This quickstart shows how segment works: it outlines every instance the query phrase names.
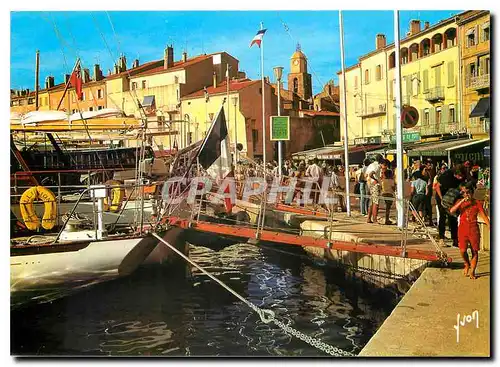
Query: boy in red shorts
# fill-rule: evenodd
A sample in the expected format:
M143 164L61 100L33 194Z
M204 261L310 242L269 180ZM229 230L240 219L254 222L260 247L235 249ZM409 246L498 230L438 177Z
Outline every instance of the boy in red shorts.
M472 181L468 183L460 186L460 188L463 198L457 201L450 210L452 214L459 210L460 216L460 221L458 225L458 239L459 247L464 263L464 273L467 277L470 269L469 277L476 280L475 271L477 265L480 237L479 227L477 222L478 214L490 229L490 224L489 219L484 210L480 201L474 199L473 194L474 190ZM472 253L472 259L469 263L469 259L467 251L467 246L470 242Z

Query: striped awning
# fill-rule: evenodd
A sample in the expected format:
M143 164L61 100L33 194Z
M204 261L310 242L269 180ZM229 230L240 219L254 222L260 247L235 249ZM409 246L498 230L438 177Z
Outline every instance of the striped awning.
M317 158L323 160L338 160L343 159L344 155L344 146L328 146L323 148L311 149L311 150L294 153L291 155L295 159L310 159ZM353 153L364 152L362 151L368 152L373 150L378 149L384 145L382 144L378 144L374 145L353 145L348 147L349 154Z
M480 99L470 114L469 117L473 118L476 117L485 118L489 118L490 103L490 99L489 97L485 97Z
M424 156L428 157L437 156L447 156L448 154L449 148L452 148L461 146L472 141L471 139L454 139L450 140L429 143L425 143L418 146L414 146L408 153L408 157L415 157Z

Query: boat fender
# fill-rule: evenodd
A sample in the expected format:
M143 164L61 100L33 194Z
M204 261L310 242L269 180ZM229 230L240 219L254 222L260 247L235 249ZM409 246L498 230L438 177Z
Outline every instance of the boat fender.
M106 196L104 199L104 211L116 212L120 211L125 195L125 191L123 187L121 182L116 180L109 180L105 182L105 186L107 187Z
M56 223L57 213L56 198L53 192L47 188L42 186L36 186L28 189L21 195L20 204L21 215L26 226L30 230L34 231L40 229L40 224L44 229L49 230L53 228ZM36 213L33 202L37 200L42 200L44 203L44 214L41 222Z

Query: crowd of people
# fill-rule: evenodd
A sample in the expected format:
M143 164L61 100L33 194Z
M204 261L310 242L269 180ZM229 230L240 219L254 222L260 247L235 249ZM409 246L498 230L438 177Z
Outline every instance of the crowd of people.
M403 172L403 179L409 189L404 189L404 198L409 200L411 212L409 220L418 222L422 225L433 227L437 225L439 245L447 246L445 234L447 226L450 232L452 245L459 248L464 260L465 273L474 279L479 249L479 235L478 216L489 228L488 208L490 184L490 169L471 162L456 162L450 166L445 162L429 159L424 161L414 160ZM356 168L349 167L349 178L354 181L354 193L359 201L359 210L368 223L378 223L379 206L384 205L386 214L382 224L393 225L390 219L391 209L396 197L397 178L395 160L389 161L378 153L373 160L367 158ZM304 183L309 179L317 183L311 195L314 203L318 203L319 191L325 177L329 177L329 188L338 199L338 210L346 211L344 192L346 181L346 170L344 166L331 164L316 158L308 161L298 161L286 160L282 168L282 184L286 184L289 178L298 178L294 198L302 199ZM271 181L279 176L278 164L274 161L263 170L262 165L257 162L238 165L236 172L236 178L241 181L248 177L266 177ZM475 200L474 193L478 186L485 191L484 200ZM469 244L472 251L471 261L466 253Z

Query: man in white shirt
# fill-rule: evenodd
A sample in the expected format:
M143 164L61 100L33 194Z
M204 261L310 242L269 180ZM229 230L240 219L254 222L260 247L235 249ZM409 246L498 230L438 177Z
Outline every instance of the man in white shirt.
M307 178L308 177L313 180L312 181L317 183L317 185L313 184L312 188L314 195L313 193L314 203L318 203L320 187L322 186L323 171L319 165L319 162L317 158L314 158L313 163L307 168L306 173L305 172Z
M306 171L306 176L318 179L321 177L322 170L320 166L318 164L318 160L316 157L313 161L313 164L309 165L309 166Z
M367 223L377 223L377 218L379 206L379 200L381 192L380 178L381 170L381 165L384 161L382 154L377 154L374 162L371 163L367 168L366 173L367 179L369 186L371 198L371 205L368 211Z

